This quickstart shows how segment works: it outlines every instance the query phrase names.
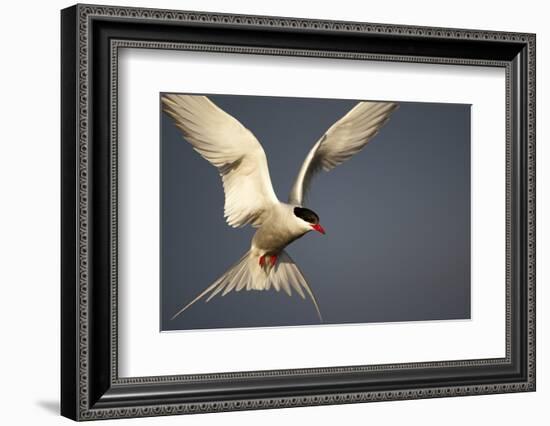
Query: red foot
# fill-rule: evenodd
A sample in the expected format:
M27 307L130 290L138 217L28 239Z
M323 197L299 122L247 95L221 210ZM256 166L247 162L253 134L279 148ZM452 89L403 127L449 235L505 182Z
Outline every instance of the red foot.
M275 255L270 255L269 257L270 265L273 267L275 264L277 260L277 256ZM266 262L266 255L262 255L261 257L260 255L259 262L260 266L265 266Z

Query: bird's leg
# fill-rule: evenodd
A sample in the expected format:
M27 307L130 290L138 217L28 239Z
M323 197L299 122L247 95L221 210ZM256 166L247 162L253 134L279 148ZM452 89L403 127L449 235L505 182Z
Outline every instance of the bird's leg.
M277 255L263 255L259 257L259 263L261 267L264 267L266 264L266 257L269 257L269 261L272 268L276 263L277 259Z

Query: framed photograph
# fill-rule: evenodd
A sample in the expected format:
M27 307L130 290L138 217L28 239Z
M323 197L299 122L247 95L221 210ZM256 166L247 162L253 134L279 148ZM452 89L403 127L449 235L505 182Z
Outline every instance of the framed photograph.
M61 413L74 420L134 417L528 391L535 391L535 34L531 34L86 5L76 5L61 11L62 85L62 340Z

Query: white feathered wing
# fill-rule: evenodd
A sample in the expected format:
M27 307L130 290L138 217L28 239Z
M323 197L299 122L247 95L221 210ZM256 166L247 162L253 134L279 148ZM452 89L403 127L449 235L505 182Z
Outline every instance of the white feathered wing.
M375 102L366 101L360 102L338 121L332 125L310 150L300 169L289 195L289 204L303 205L305 197L310 186L312 178L321 170L329 171L350 158L366 146L369 141L373 139L388 120L391 114L397 109L398 105L393 102Z
M174 119L176 125L182 132L185 138L202 157L218 168L222 178L225 196L224 214L229 225L233 227L240 227L250 223L256 227L261 225L272 205L279 202L272 187L266 156L262 147L254 135L236 119L218 107L205 96L167 94L162 96L163 110Z

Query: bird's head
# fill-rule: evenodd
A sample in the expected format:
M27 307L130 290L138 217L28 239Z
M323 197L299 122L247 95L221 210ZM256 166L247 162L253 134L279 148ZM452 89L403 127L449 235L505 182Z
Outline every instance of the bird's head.
M293 211L295 216L302 226L303 226L304 232L308 232L312 230L318 231L322 234L326 234L324 228L320 225L319 221L319 217L316 213L309 209L301 207L294 207Z

